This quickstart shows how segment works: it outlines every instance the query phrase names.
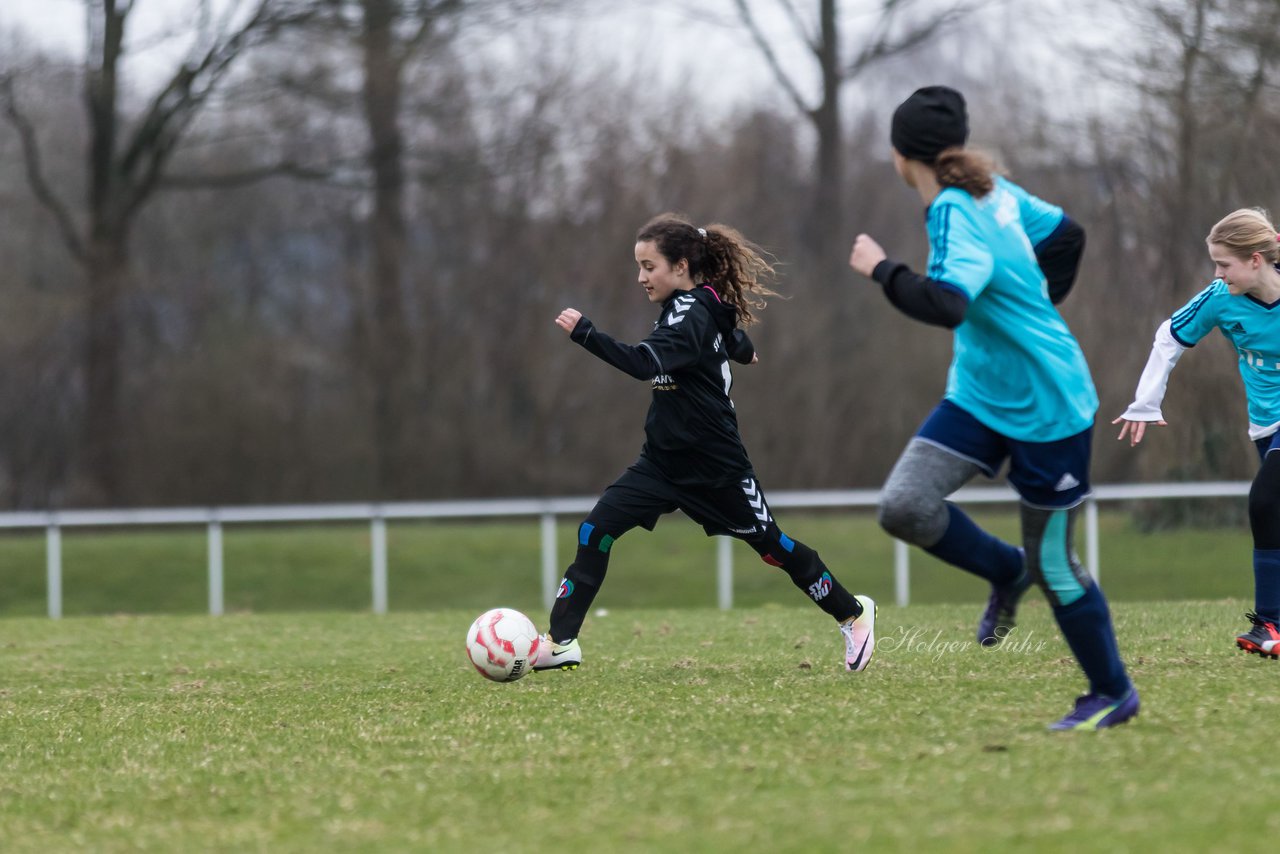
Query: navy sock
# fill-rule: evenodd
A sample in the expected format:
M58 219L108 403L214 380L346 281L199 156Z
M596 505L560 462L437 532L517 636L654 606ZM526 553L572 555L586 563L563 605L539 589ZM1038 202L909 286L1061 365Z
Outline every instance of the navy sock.
M1023 556L1017 548L1004 542L979 528L968 515L948 501L949 524L941 539L925 551L951 564L996 584L1008 584L1018 579L1023 573Z
M1089 681L1091 692L1118 698L1124 696L1132 687L1121 661L1107 602L1097 584L1090 584L1082 596L1068 605L1054 607L1054 616L1068 644Z
M1255 610L1261 618L1274 624L1280 624L1280 549L1253 549L1253 563L1255 579Z

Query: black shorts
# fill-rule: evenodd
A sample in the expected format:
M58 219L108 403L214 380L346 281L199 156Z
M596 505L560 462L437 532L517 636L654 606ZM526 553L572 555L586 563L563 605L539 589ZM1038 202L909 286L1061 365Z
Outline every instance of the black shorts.
M605 490L599 502L632 518L639 525L652 532L660 516L679 509L703 527L708 536L725 535L746 539L762 536L774 523L764 495L752 471L747 471L738 483L727 486L676 485L666 480L648 460L642 457Z

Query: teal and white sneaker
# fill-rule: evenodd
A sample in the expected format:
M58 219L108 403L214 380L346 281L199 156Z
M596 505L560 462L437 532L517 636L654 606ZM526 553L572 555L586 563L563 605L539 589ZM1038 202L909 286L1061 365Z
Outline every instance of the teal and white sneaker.
M537 654L533 666L533 671L558 670L569 671L578 669L582 659L581 647L577 639L573 639L564 644L559 644L553 641L547 633L541 636Z
M844 637L846 649L846 670L856 672L863 671L870 662L874 652L874 627L877 609L876 603L869 597L857 594L854 598L862 605L863 611L860 616L840 624L840 630Z

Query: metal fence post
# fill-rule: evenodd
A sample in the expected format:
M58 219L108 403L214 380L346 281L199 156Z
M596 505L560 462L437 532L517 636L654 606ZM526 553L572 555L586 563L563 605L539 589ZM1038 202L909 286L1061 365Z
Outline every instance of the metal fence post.
M541 535L541 585L544 608L550 610L554 604L558 586L556 580L558 571L556 517L552 512L542 514L540 527Z
M62 566L60 530L56 522L51 522L46 528L47 611L50 618L60 618L62 614Z
M720 610L731 610L733 603L733 573L732 538L720 535L717 539L717 583L718 603Z
M909 603L910 596L909 565L909 549L907 544L903 541L894 538L894 566L895 588L895 599L897 607L906 607Z
M376 514L371 522L372 568L372 607L375 614L382 615L387 613L388 601L387 572L387 542L386 521L384 517Z
M208 607L210 616L221 616L224 611L224 584L222 527L216 516L208 524Z
M1097 502L1095 498L1088 497L1085 504L1086 540L1086 564L1087 570L1096 582L1100 579L1099 549L1099 523Z

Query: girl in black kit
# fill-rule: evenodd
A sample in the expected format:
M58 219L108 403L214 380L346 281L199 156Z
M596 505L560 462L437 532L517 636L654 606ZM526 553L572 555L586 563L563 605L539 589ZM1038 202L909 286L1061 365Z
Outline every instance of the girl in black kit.
M767 564L782 568L802 591L838 622L845 641L847 670L862 671L874 652L875 601L850 594L834 577L815 551L783 534L774 520L741 441L731 393L730 359L747 365L759 361L751 341L739 326L751 325L770 290L760 281L774 272L759 250L732 227L715 224L700 229L676 214L663 214L651 220L637 234L635 249L639 283L661 310L653 332L635 347L612 339L573 308L564 309L555 322L577 343L601 359L637 379L651 381L653 398L645 423L646 440L639 459L609 486L581 525L576 558L566 572L550 615L550 626L535 660L534 670L574 670L582 663L578 632L605 576L611 547L618 538L638 525L652 531L660 515L680 509L712 535L730 535L748 542Z

